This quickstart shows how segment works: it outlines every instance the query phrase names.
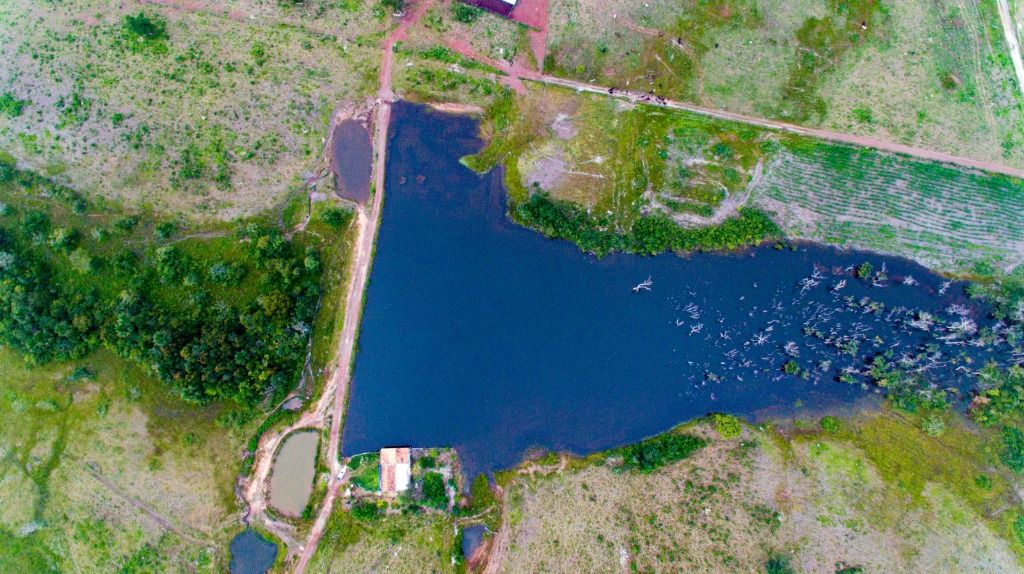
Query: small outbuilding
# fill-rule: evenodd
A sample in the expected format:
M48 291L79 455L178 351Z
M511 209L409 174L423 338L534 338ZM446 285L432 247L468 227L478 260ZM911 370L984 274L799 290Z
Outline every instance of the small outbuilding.
M462 0L464 3L482 8L507 17L516 6L517 0Z
M381 449L379 458L380 470L380 489L382 494L389 496L408 490L411 480L411 456L409 447L391 447Z

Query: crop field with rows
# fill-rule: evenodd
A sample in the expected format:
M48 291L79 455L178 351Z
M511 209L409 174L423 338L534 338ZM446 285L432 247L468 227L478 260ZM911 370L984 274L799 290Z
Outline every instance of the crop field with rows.
M990 174L863 149L790 139L768 164L764 177L754 185L756 203L780 215L779 220L790 235L909 256L923 263L949 271L982 271L989 265L1010 268L1020 264L1024 256L1024 182L1006 176Z

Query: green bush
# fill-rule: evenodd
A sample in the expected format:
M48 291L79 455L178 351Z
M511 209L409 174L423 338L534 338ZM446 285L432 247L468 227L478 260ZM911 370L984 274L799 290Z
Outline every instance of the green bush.
M856 267L856 275L859 279L866 280L870 279L873 272L873 265L869 262L864 262Z
M715 226L695 228L682 228L662 214L638 218L627 235L608 230L612 225L605 219L592 216L575 204L564 201L554 201L546 193L537 193L511 210L513 219L523 225L537 230L549 237L567 239L575 243L584 251L592 253L600 257L616 251L653 255L666 251L687 252L702 250L727 250L758 244L781 235L778 226L763 212L747 208L740 209L737 216L730 218Z
M353 215L351 210L335 207L331 207L323 211L321 216L322 220L328 225L336 229L339 229L347 225L351 220Z
M0 114L7 116L9 118L15 118L21 115L28 102L17 98L10 92L5 92L0 97Z
M354 518L365 521L375 520L380 514L380 510L376 504L372 502L357 502L352 507L351 512Z
M1002 428L1003 450L1000 455L1000 459L1005 465L1018 474L1024 472L1024 432L1015 427L1010 426L1006 426Z
M946 425L942 418L935 414L931 414L922 421L922 430L927 434L934 437L942 436L946 429Z
M786 374L793 375L798 375L800 372L800 367L798 363L794 360L790 358L783 366L783 370Z
M126 15L123 22L123 27L126 32L131 35L145 41L155 41L167 39L166 24L166 20L160 16L154 15L149 15L143 12L140 12L134 15Z
M447 509L448 501L447 491L443 477L440 473L434 472L429 472L424 476L423 483L423 493L424 503L428 506L439 509Z
M841 421L834 416L828 415L820 418L820 424L821 428L827 432L834 433L839 431L841 427Z
M711 416L716 430L721 437L728 439L738 437L742 432L742 426L738 418L732 415L715 413Z
M667 433L638 443L611 451L612 454L620 454L623 458L622 468L626 470L633 470L646 474L668 464L687 458L706 445L706 440L690 435L674 433Z
M1013 524L1013 529L1014 537L1019 543L1024 544L1024 515L1018 515Z
M788 557L784 555L776 553L772 553L769 557L764 566L766 574L795 574L795 571L791 565Z
M454 19L459 22L470 24L477 20L482 12L479 8L465 4L457 0L452 5L452 14Z

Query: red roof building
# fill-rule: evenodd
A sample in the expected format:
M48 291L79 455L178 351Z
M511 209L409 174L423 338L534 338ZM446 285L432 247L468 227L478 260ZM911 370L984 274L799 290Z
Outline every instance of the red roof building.
M380 452L380 487L381 493L387 496L393 496L408 489L411 481L411 456L409 447L398 447L396 448L383 448Z

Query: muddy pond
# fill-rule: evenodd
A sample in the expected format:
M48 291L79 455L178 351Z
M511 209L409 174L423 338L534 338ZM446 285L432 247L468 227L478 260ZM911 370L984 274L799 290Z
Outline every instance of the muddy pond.
M339 196L361 203L369 197L372 162L372 146L369 131L362 121L351 119L339 123L333 130L331 142L331 170L335 177L336 190Z
M948 281L904 259L810 245L756 248L742 253L644 257L619 254L600 259L584 254L569 242L549 240L508 220L499 170L481 176L460 165L459 158L480 148L476 121L399 102L392 116L383 219L361 329L343 445L346 455L392 445L455 446L469 475L515 465L531 447L587 453L637 441L709 412L727 412L754 419L820 411L878 394L863 374L866 363L879 354L925 374L936 387L958 389L961 400L974 382L971 366L1009 357L1004 342L975 346L988 321L986 311L968 298L963 284ZM879 271L868 280L857 278L855 269L866 261Z
M300 431L292 434L286 438L275 459L270 484L270 505L287 515L295 517L300 516L308 501L312 488L315 472L316 452L318 447L319 433L312 431Z

